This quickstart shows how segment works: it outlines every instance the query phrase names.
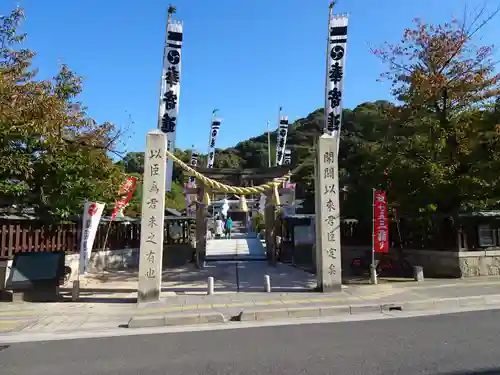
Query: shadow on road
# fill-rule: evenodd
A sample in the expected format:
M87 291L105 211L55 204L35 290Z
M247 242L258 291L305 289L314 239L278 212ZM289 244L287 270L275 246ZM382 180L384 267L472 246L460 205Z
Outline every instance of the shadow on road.
M435 374L438 375L500 375L500 368L496 367L498 368L483 369L475 370L466 370L462 371L450 372Z

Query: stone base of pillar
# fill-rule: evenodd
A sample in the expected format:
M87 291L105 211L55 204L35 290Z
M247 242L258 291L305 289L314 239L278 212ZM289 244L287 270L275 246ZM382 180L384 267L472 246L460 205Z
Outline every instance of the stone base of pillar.
M337 293L342 291L342 284L325 284L321 285L318 285L316 289L317 292L324 293Z
M377 273L376 266L372 264L370 266L370 280L371 284L376 285L378 284Z

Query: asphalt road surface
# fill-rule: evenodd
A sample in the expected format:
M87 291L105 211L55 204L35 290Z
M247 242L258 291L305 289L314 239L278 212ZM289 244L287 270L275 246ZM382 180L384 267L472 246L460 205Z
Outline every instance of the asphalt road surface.
M140 375L166 374L171 375L222 374L275 375L324 374L347 375L353 374L376 375L404 374L487 375L500 374L500 310L401 319L339 323L309 324L289 326L135 336L14 344L0 349L0 375L74 375L93 374Z

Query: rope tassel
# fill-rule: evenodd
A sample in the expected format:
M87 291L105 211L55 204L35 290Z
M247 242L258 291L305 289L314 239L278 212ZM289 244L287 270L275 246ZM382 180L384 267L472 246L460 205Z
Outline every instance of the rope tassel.
M206 192L203 194L203 198L202 202L205 206L209 206L211 203L210 196L208 192Z
M274 205L280 205L280 199L278 189L278 185L274 186L273 191L272 202L273 200Z
M241 195L239 199L239 207L240 211L244 212L248 212L248 207L246 199L244 195Z

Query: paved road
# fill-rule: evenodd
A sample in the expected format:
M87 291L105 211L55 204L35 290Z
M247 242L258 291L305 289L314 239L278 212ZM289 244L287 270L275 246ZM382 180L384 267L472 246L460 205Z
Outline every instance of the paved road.
M446 315L377 321L319 324L204 332L183 333L46 342L40 343L16 344L0 349L0 374L47 375L75 375L92 374L149 375L164 374L173 375L220 374L287 375L310 374L360 375L423 374L464 375L468 374L483 375L500 374L500 311L483 311Z

